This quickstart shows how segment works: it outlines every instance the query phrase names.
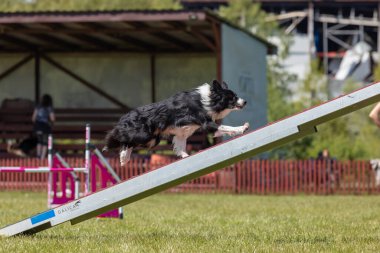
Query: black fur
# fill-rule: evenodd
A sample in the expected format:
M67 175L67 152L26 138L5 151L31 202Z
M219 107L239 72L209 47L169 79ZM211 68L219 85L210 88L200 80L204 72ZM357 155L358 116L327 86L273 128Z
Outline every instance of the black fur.
M165 130L171 127L179 127L189 125L199 125L201 129L213 132L217 131L218 126L214 121L212 115L220 113L226 109L234 109L237 105L238 98L235 93L228 89L227 84L223 82L222 84L215 80L210 87L209 105L205 107L202 97L198 89L195 89L178 93L168 99L155 103L143 106L132 110L123 116L113 129L106 135L105 142L106 144L104 150L110 149L121 148L147 147L150 148L156 146L165 135Z

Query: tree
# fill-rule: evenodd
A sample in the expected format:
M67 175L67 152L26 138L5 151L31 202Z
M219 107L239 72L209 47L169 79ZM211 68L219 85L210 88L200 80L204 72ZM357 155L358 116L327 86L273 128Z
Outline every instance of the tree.
M287 56L290 43L291 43L291 37L285 33L284 29L280 28L279 24L270 15L261 9L261 5L259 3L255 3L251 0L230 0L228 6L224 6L220 8L219 13L222 17L224 17L233 23L238 25L248 30L257 36L267 39L275 37L280 39L279 45L281 45L278 55L282 60Z
M319 127L319 133L313 137L312 145L306 148L307 154L312 155L325 148L329 149L332 155L339 159L368 159L375 158L380 156L380 131L374 123L368 118L369 113L372 108L370 106L343 117L335 119ZM345 94L361 87L361 85L351 80L347 80L345 86Z
M255 34L255 35L266 39L277 38L279 47L279 51L277 55L273 57L268 57L267 73L268 87L268 121L271 122L278 120L294 113L295 111L290 98L292 94L288 87L289 83L296 81L296 76L289 73L282 67L282 61L288 54L289 46L291 42L291 36L286 34L283 29L279 27L278 23L267 13L262 10L260 4L254 3L250 0L234 0L229 2L229 6L221 8L219 13L223 17ZM293 155L289 146L287 146L271 151L270 156L275 158L282 157L288 157Z
M267 74L269 99L268 97L269 112L268 121L274 121L284 117L293 111L288 99L290 97L291 93L288 87L289 82L293 82L296 80L296 76L292 75L284 70L282 67L281 61L288 55L288 49L291 42L291 36L285 34L274 19L270 19L270 15L263 11L259 3L254 3L250 0L235 0L229 1L229 5L225 7L221 7L219 13L221 16L253 33L257 36L262 37L266 39L276 37L280 39L280 53L276 56L268 59L268 72Z
M289 82L295 82L296 78L284 70L281 63L284 58L288 55L288 49L291 42L291 37L287 35L283 31L270 15L261 10L259 4L252 3L252 0L234 0L229 2L229 6L221 8L220 15L256 34L269 40L275 36L280 40L280 52L278 57L269 57L268 62L268 121L275 121L298 112L327 100L327 80L317 60L311 62L309 72L306 77L302 82L300 88L297 92L298 101L291 100L291 92L288 88ZM380 156L380 130L369 120L368 115L371 108L365 108L346 116L333 120L318 127L318 134L311 135L298 140L272 151L269 155L273 158L291 158L304 159L317 156L318 152L324 148L328 148L333 156L340 159L367 159ZM349 81L345 84L346 88L345 93L358 88L357 84L351 81ZM380 81L380 67L375 69L375 79Z

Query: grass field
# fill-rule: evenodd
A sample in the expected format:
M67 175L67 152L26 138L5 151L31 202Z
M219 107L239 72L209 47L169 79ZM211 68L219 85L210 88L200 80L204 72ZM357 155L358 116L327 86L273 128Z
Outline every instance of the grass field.
M372 196L256 196L216 195L176 195L162 194L148 198L125 207L125 220L105 219L92 219L74 226L67 223L32 236L9 238L0 238L0 252L201 252L347 252L380 252L380 197ZM45 210L46 198L44 193L0 192L0 223L1 227Z

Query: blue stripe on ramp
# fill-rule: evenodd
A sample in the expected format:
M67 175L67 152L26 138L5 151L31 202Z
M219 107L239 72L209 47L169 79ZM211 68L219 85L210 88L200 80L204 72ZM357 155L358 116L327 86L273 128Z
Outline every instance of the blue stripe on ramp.
M35 216L30 218L31 220L32 225L33 225L42 221L49 219L53 217L55 217L55 215L54 210L50 210L48 211L47 211L43 213L41 213Z

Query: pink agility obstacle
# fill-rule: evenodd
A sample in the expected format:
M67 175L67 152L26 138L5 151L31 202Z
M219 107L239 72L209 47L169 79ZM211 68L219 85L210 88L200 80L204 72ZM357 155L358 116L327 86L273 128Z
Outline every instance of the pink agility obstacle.
M117 184L118 182L113 176L101 162L98 157L94 154L91 157L91 178L95 180L97 172L96 168L98 168L100 172L100 187L98 188L102 189L106 188L111 185ZM123 218L123 214L122 209L118 208L119 209L114 209L98 216L96 217L103 218L118 218L122 219ZM97 192L97 181L92 179L91 184L91 188L93 192Z
M59 173L52 173L50 189L54 196L50 196L51 198L49 204L52 207L64 204L75 199L79 197L79 187L80 186L76 187L75 182L76 180L79 184L79 178L75 175L72 174L73 170L67 169L69 170L63 170L57 170L51 172L61 172ZM61 161L55 156L53 159L53 166L56 167L65 168ZM88 171L84 168L82 168L81 172L85 172ZM66 187L69 183L69 189ZM60 194L58 193L60 188Z
M100 151L95 148L90 142L90 126L86 125L86 140L85 163L85 168L80 168L70 167L58 153L53 156L53 141L51 135L49 136L48 143L48 167L27 167L23 166L17 167L0 167L0 172L11 172L34 173L49 173L48 182L48 207L51 208L61 205L79 198L79 178L75 172L85 173L86 181L85 179L84 195L86 195L97 190L97 178L99 178L100 185L99 190L115 184L121 181L120 179L102 155ZM122 218L123 216L122 208L118 208L98 216L99 217L116 218ZM96 155L91 153L91 150L95 151ZM100 171L99 177L97 177L97 172ZM90 183L90 178L92 179Z
M51 202L51 206L55 206L64 204L75 199L75 196L72 194L75 190L75 180L69 170L63 170L59 173L53 173L52 182L52 190L53 194ZM91 188L92 192L96 192L96 191L118 183L118 181L107 169L100 160L98 156L93 153L90 157L90 168ZM103 218L122 218L123 214L121 209L115 209L110 211L98 216L98 217ZM53 166L64 167L64 165L54 156L53 162ZM85 191L85 195L89 194Z

